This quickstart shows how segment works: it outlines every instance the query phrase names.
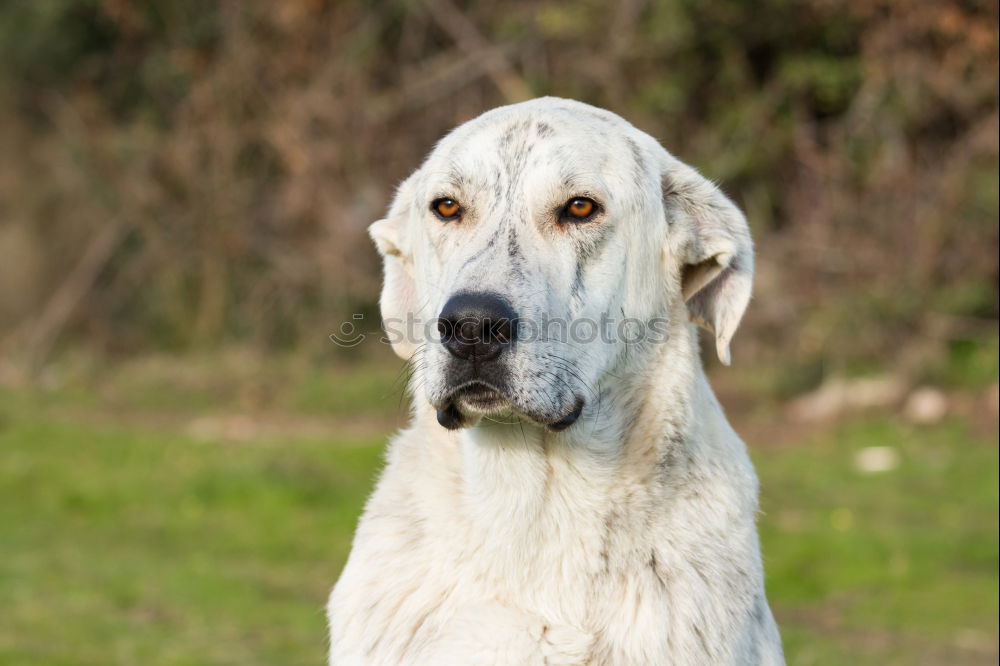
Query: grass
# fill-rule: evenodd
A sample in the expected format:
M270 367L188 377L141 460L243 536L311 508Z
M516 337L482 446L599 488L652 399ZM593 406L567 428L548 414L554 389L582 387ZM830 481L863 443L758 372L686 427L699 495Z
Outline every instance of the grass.
M996 660L998 499L996 438L977 438L961 422L949 422L930 428L915 428L887 418L871 418L841 426L791 450L757 450L755 457L762 484L762 534L769 592L782 627L791 664L978 664ZM891 446L901 455L898 469L876 474L864 474L853 464L857 451L872 446Z
M0 664L321 664L324 647L322 609L329 582L334 581L348 551L354 523L380 462L381 442L376 439L361 443L311 439L265 440L234 443L201 441L177 434L86 427L27 419L9 421L0 433L0 518L4 556L0 562L0 606L5 609L0 629Z
M322 607L348 551L355 521L378 472L385 436L397 421L396 368L375 365L352 368L352 380L318 367L293 383L293 372L266 367L223 381L225 372L188 373L169 361L158 370L125 368L47 391L2 391L0 399L0 664L291 664L322 664L326 640ZM995 664L997 656L998 466L996 436L974 432L958 420L920 429L877 414L816 433L795 446L751 445L762 481L761 529L770 598L783 631L789 664ZM856 451L874 445L894 447L901 459L896 470L864 475L853 464ZM236 412L259 414L245 429L205 433L191 423ZM315 428L266 427L269 421L283 424L309 421Z

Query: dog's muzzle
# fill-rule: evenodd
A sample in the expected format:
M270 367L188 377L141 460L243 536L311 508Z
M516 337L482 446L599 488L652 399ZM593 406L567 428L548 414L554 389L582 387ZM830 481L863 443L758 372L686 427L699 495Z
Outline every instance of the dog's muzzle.
M577 421L583 411L584 401L578 398L569 411L556 416L530 413L519 409L505 388L509 380L505 359L517 342L518 315L504 298L492 292L461 292L448 299L438 319L437 328L442 344L450 356L448 372L450 385L456 387L448 397L446 404L437 410L437 420L444 428L455 429L463 427L469 420L463 411L482 414L496 413L508 408L520 411L529 418L554 431L563 431Z

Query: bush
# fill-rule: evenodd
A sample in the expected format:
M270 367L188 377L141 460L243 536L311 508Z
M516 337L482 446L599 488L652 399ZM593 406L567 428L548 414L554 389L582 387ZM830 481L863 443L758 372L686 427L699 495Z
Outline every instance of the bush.
M240 339L271 346L324 343L331 326L377 297L378 265L363 230L382 213L395 183L414 168L441 133L485 109L529 94L572 96L620 112L722 185L747 210L761 251L758 295L736 353L836 364L897 354L902 340L967 338L970 327L995 331L997 312L997 9L995 3L886 0L870 3L655 0L565 5L554 1L451 4L451 0L400 0L373 5L359 0L214 3L133 0L43 2L0 6L0 140L5 158L0 163L0 241L19 253L0 269L0 299L11 323L30 321L103 231L107 245L73 309L54 327L62 339L125 352L153 346L184 348Z

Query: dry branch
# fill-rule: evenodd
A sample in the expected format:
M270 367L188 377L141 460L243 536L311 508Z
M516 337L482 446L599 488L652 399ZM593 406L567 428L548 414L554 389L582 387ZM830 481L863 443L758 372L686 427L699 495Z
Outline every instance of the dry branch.
M517 73L501 49L491 44L471 20L456 6L449 0L423 0L423 4L435 22L454 40L457 45L469 55L481 60L487 72L508 103L512 103L527 100L533 96L529 86Z

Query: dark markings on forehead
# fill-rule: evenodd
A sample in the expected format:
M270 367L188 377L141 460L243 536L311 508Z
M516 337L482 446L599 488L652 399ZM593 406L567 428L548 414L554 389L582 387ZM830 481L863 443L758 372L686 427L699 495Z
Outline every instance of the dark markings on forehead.
M499 167L498 167L493 170L491 178L493 185L493 192L492 192L494 201L500 201L503 195L503 184L501 171Z
M645 158L638 144L630 136L625 138L631 152L634 162L634 175L636 184L641 183L645 178L647 171L647 167Z
M546 138L551 136L555 134L555 130L549 123L542 121L538 121L535 127L536 135L540 138Z
M469 186L469 180L466 174L457 163L453 162L450 165L445 178L447 184L457 191L463 191Z
M457 160L452 160L442 175L442 183L447 189L437 193L441 196L447 195L457 197L463 206L471 206L474 200L480 193L489 192L491 181L487 174L465 166ZM494 177L492 184L496 182Z
M508 255L512 262L519 262L523 256L516 230L516 225L508 222Z
M461 276L467 267L478 259L484 254L490 252L496 246L497 235L495 233L489 237L485 246L481 249L471 254L463 263L456 274L457 276Z
M506 127L503 132L500 139L500 149L503 151L509 150L513 147L523 146L531 132L531 121L526 119L521 119L515 121Z
M565 158L561 155L557 155L561 166L560 171L562 185L564 189L571 191L581 187L581 175L578 170L569 165L573 164L569 159Z
M475 187L482 190L487 182L491 183L494 196L499 198L504 185L502 175L508 176L507 188L513 185L523 173L529 154L533 152L533 137L545 138L556 134L556 129L548 122L522 117L513 120L501 129L496 143L497 162L488 178L483 174L470 174L454 159L445 173L446 182L457 189Z
M532 143L528 141L531 131L531 120L522 119L515 122L507 127L502 135L498 146L502 165L507 172L508 180L508 195L513 194L514 186L523 174L528 155L532 148Z
M509 221L507 224L508 256L509 260L507 267L508 280L511 282L518 281L523 281L525 278L525 263L523 251L519 237L517 233L517 225Z

